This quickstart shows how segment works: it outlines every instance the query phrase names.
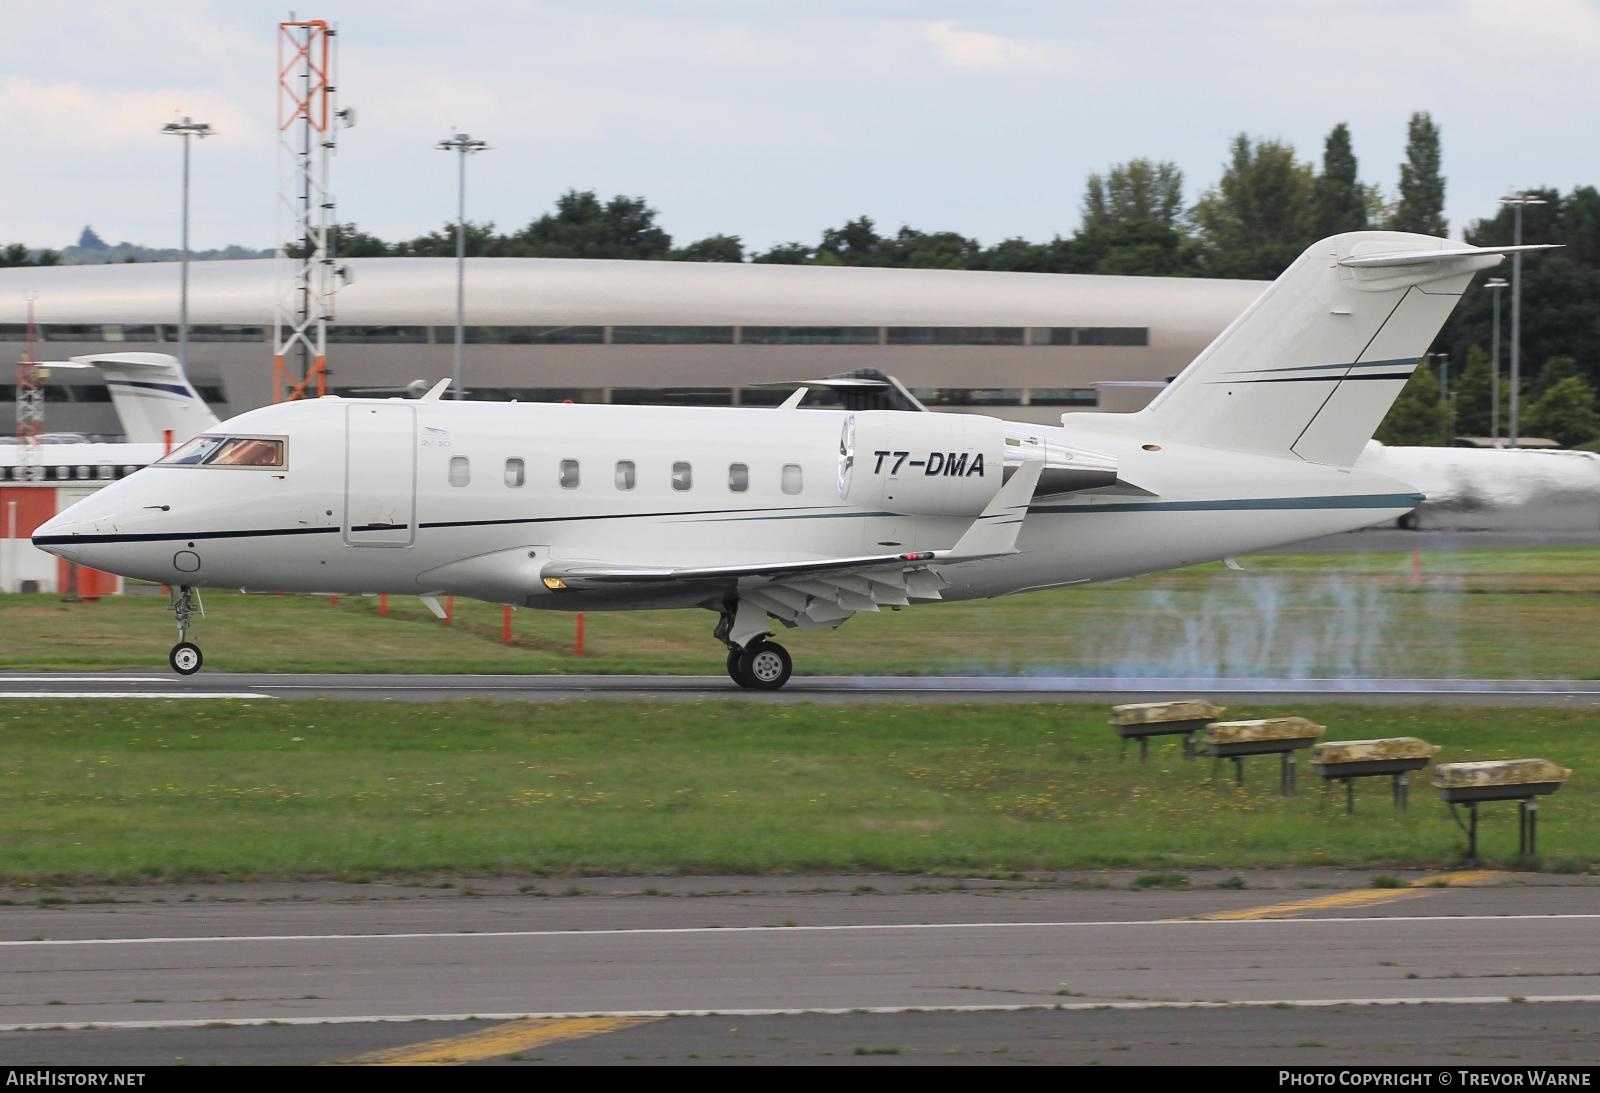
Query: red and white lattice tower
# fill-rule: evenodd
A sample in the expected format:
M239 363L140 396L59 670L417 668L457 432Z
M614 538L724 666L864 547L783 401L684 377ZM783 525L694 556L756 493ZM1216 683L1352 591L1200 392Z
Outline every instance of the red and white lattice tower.
M336 109L336 30L323 20L296 20L292 13L289 20L278 24L277 120L278 134L278 202L277 289L274 322L273 401L319 396L327 391L326 324L333 316L333 295L338 286L334 249L334 202L330 187L330 171L340 125L349 123L349 112Z
M39 440L44 430L44 387L45 371L35 358L36 328L33 297L29 296L27 304L27 328L24 352L17 366L16 406L16 433L19 446L18 476L25 481L39 481L44 477Z

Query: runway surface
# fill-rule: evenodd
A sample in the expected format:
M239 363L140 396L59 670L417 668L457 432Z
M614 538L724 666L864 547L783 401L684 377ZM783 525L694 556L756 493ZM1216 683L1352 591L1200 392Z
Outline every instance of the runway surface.
M304 884L62 892L41 904L0 906L0 1057L9 1063L419 1061L629 1062L786 1061L884 1062L1503 1062L1511 1044L1525 1063L1593 1062L1600 1057L1600 907L1595 880L1461 872L1403 888L1371 888L1364 873L1249 874L1245 888L1213 887L1223 876L1198 875L1191 891L1134 890L1127 875L1025 882L947 881L894 877L506 881L452 887Z
M1373 704L1455 703L1472 705L1600 708L1600 681L1404 679L1207 679L1152 677L1130 678L1042 676L797 676L779 693L745 691L723 676L525 675L380 675L200 673L187 678L165 673L15 673L0 673L0 698L268 699L321 698L360 701L436 701L471 698L544 702L602 698L694 701L732 699L779 702L939 701L1030 702L1053 701L1128 702L1197 694L1221 701L1270 698L1286 702L1333 701Z

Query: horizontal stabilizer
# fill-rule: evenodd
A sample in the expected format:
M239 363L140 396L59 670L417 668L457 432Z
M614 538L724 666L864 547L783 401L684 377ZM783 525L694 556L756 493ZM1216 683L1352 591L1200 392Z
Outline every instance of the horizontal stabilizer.
M1559 249L1563 244L1532 244L1528 245L1479 247L1472 246L1457 248L1357 255L1340 259L1339 265L1349 267L1389 267L1421 265L1445 259Z

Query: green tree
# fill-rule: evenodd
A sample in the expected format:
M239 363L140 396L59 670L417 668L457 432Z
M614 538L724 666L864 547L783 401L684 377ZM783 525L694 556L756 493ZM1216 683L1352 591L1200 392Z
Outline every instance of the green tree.
M871 266L885 264L883 250L884 240L877 232L871 217L863 216L846 222L842 227L825 229L814 260L828 264Z
M1447 424L1445 408L1440 400L1440 385L1430 366L1425 361L1412 375L1376 432L1376 439L1387 445L1437 445L1443 441Z
M901 268L928 268L961 269L980 268L983 250L977 241L953 232L925 233L907 226L901 228L894 239L886 241L880 249L881 264Z
M348 258L377 257L385 256L391 253L389 246L382 240L373 235L362 231L353 223L335 224L331 232L333 251L336 256Z
M1367 213L1369 198L1367 189L1359 182L1355 157L1347 123L1339 123L1330 132L1325 140L1322 173L1317 177L1314 190L1314 234L1320 238L1345 232L1365 230L1368 224Z
M1230 159L1217 186L1202 197L1191 215L1201 234L1201 269L1209 276L1264 279L1276 278L1310 242L1314 177L1310 167L1296 162L1291 145L1277 141L1253 141L1242 132L1232 141Z
M751 262L763 264L808 264L814 256L812 248L799 242L788 242L775 245L764 252L752 255Z
M1441 236L1446 233L1447 224L1443 216L1445 193L1445 180L1440 172L1441 164L1439 130L1427 112L1412 113L1409 123L1405 162L1400 167L1399 199L1389 225L1394 230Z
M457 225L452 222L444 225L438 231L394 244L387 253L402 256L429 257L454 257L457 253ZM506 255L505 237L495 234L493 222L478 223L467 221L464 227L463 251L467 257L492 257ZM340 251L342 255L349 257L359 256Z
M11 244L0 248L0 267L54 266L60 264L60 256L58 252L48 249L42 250L36 254L31 253L26 246L19 244Z
M1550 358L1544 361L1533 378L1529 394L1533 398L1539 398L1552 387L1568 378L1581 375L1581 371L1576 360L1570 356L1563 355Z
M1492 373L1489 355L1482 347L1472 346L1468 351L1466 365L1452 385L1452 399L1454 414L1453 430L1457 435L1480 436L1491 436ZM1501 417L1505 421L1505 405L1501 406ZM1502 403L1506 395L1502 392Z
M643 198L618 195L603 204L594 191L569 190L558 198L555 211L541 216L508 240L508 251L519 256L621 259L665 259L671 250L671 236L654 222L658 212L647 205Z
M1183 215L1182 172L1175 164L1166 161L1156 162L1141 158L1111 167L1105 175L1091 174L1088 178L1082 205L1082 231L1108 230L1134 223L1153 222L1171 228L1177 228Z
M744 249L740 237L734 235L716 234L671 251L670 258L677 261L739 263L744 262Z
M1580 376L1572 375L1553 384L1527 409L1519 428L1521 435L1549 437L1568 447L1600 438L1600 413L1596 409L1595 390Z

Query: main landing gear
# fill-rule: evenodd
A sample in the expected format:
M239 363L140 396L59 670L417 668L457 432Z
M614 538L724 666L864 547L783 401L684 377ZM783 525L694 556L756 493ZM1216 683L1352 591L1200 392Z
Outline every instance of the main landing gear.
M729 677L741 687L758 690L777 690L788 682L792 673L792 658L782 646L769 640L771 632L766 629L766 616L758 609L736 601L726 605L713 635L728 648L726 666Z
M169 652L169 664L176 673L183 675L192 675L200 669L204 661L200 648L187 639L193 614L197 612L203 616L204 612L198 589L191 586L177 586L172 589L169 608L173 613L177 622L179 642Z
M788 681L792 673L792 660L788 652L777 643L762 639L747 646L728 651L727 668L729 676L742 687L761 690L778 690Z

